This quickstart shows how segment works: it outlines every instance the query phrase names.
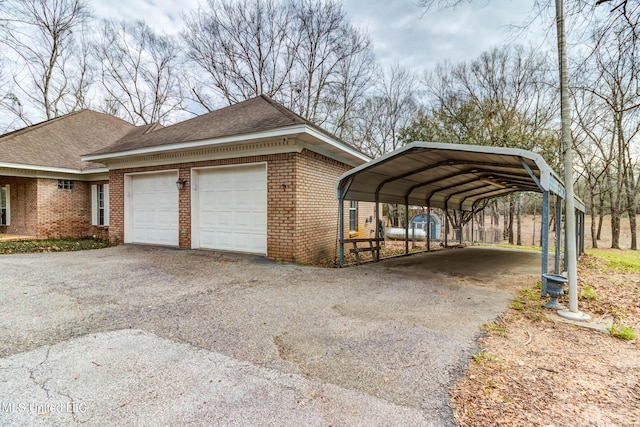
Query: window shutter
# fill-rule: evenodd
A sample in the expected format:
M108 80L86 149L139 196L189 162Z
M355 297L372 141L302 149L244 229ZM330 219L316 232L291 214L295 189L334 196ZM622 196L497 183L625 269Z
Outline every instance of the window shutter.
M93 184L91 186L91 213L92 217L91 222L92 225L98 225L98 202L97 185Z
M109 226L109 184L105 184L103 185L104 197L104 226Z
M6 205L5 207L6 211L6 223L5 225L9 226L10 224L10 210L11 212L10 205L10 185L6 185L5 187Z

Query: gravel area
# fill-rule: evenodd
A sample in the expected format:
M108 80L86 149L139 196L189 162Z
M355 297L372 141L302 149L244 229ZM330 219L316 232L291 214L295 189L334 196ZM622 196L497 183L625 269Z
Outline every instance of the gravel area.
M420 425L454 426L448 390L475 350L479 327L506 309L516 288L532 283L539 275L540 253L484 248L466 248L418 255L343 269L327 269L279 263L258 257L213 252L130 246L80 252L0 256L0 406L0 425L59 425L84 422L96 425L136 424L147 425L215 424L242 425L259 419L266 425ZM60 401L87 402L86 411L36 412L14 410L17 405ZM241 390L253 398L229 398ZM151 372L158 372L159 381L150 381ZM95 392L111 384L109 393ZM189 397L177 407L174 400Z

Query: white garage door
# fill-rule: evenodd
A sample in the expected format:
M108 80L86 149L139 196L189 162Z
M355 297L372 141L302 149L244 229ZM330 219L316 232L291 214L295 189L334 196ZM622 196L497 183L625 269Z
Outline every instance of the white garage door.
M193 246L197 248L205 248L263 254L267 254L267 183L266 164L193 170L196 190L192 190L193 210L192 216Z
M129 204L126 209L127 213L125 220L129 222L125 227L125 243L139 243L178 246L178 191L176 185L177 175L176 171L149 174L129 175L129 194L126 200Z

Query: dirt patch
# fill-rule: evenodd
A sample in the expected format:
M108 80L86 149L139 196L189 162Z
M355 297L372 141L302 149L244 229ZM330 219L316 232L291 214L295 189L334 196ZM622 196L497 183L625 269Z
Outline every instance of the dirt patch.
M621 340L596 331L559 322L547 315L548 310L540 307L544 300L539 297L539 289L531 288L522 291L508 310L495 321L484 326L487 335L479 340L481 350L473 356L464 376L453 386L451 403L456 419L461 426L528 425L640 426L640 346L637 338L630 341ZM632 327L637 332L640 328L640 273L611 271L599 260L588 255L581 258L579 274L580 309L590 314L600 321L612 321ZM589 286L593 291L585 292Z

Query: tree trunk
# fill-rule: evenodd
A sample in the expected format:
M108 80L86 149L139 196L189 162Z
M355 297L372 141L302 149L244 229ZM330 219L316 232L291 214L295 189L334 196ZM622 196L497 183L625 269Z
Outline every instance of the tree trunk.
M630 211L629 216L630 223L631 237L631 250L637 250L637 227L636 214L635 212L631 213Z
M508 223L508 240L509 244L514 244L514 230L513 228L515 208L515 202L512 197L511 199L510 197L509 204L509 210L508 214L509 218Z
M605 192L601 190L600 193L599 197L598 214L598 226L596 239L601 241L601 235L602 229L605 213Z
M598 224L597 231L596 240L600 240L601 238L601 234L603 225L604 217L604 210L602 207L599 212L598 219Z
M506 203L504 205L505 212L503 220L503 240L508 238L509 234L508 229L509 231L509 218L508 207Z
M590 205L591 227L591 234L592 248L598 248L596 233L597 233L596 228L596 217L595 219L596 214L595 195L592 190L590 197Z
M612 211L611 218L611 223L612 241L611 248L620 249L620 245L619 241L620 235L620 223L621 221L619 212Z
M520 196L517 200L516 214L517 228L517 236L516 243L519 247L520 246L522 245L521 226L521 198Z

